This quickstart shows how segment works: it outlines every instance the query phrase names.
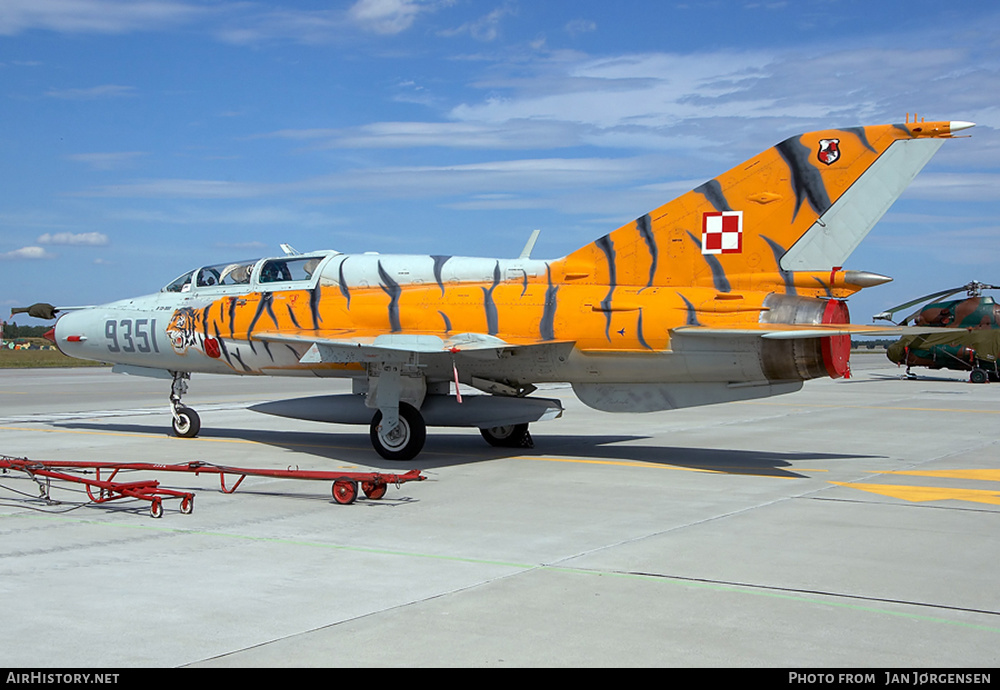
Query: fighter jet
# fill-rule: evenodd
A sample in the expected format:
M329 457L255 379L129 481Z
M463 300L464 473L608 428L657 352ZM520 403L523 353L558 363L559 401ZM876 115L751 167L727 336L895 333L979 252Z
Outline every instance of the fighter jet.
M892 280L879 274L842 268L847 258L945 140L974 124L958 121L907 123L825 130L791 137L689 192L559 259L531 259L529 248L515 259L473 258L446 255L345 254L333 250L298 253L286 246L282 256L196 267L154 294L60 313L52 337L66 355L114 363L114 371L168 378L174 434L195 437L201 425L197 412L181 403L192 373L349 377L353 393L257 404L259 411L300 419L368 425L373 446L384 458L409 460L423 449L427 425L477 427L490 444L515 447L531 444L528 424L558 417L564 412L560 400L532 395L542 383L566 382L587 406L609 412L651 412L796 392L806 379L849 375L850 334L885 334L893 329L850 324L846 298L859 290Z

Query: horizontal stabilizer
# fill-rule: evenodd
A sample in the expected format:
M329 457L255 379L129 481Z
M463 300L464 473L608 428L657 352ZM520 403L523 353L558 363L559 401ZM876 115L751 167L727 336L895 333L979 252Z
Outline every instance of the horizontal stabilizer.
M674 333L679 335L703 337L758 337L777 340L798 339L841 336L846 335L864 337L899 337L909 335L920 335L940 331L940 327L889 327L854 324L806 325L762 324L757 328L716 328L692 326L674 329Z

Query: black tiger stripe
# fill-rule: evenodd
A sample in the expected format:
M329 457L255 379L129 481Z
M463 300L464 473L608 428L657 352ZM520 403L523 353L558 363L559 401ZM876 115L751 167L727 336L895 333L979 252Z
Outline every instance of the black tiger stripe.
M448 316L442 311L437 311L442 318L444 322L445 329L445 333L450 333L452 326L451 322Z
M792 295L796 295L797 293L794 283L794 272L783 270L780 264L780 260L787 250L771 239L762 235L761 237L765 240L770 247L772 251L778 271L784 281L786 290L786 294Z
M346 302L346 307L349 311L350 307L351 295L344 276L344 266L349 258L344 258L341 262L338 268L338 279L339 289Z
M699 326L701 325L697 317L697 311L691 302L682 294L678 292L677 293L686 304L687 310L686 325L691 326Z
M694 191L703 195L716 210L720 212L732 211L733 210L730 206L722 190L720 183L715 178L695 188Z
M445 296L445 287L443 283L442 272L444 266L447 261L452 258L451 256L437 255L432 255L433 263L434 261L433 271L436 281L441 291L441 296Z
M793 137L782 142L775 147L788 166L792 177L792 184L796 199L795 210L793 214L793 221L797 216L803 202L807 200L816 215L823 215L832 205L820 172L811 162L812 149L802 144L799 138Z
M637 336L640 344L645 348L649 350L654 350L647 342L644 337L643 330L643 318L642 309L640 308L639 310L637 326Z
M557 306L557 297L559 286L553 286L550 264L546 264L548 286L546 292L543 310L543 314L539 324L539 329L540 337L544 340L555 340L554 327L554 322Z
M651 226L651 219L648 213L636 220L636 226L639 233L645 242L651 257L651 262L648 279L646 287L651 287L653 284L658 262L658 247Z
M233 365L225 341L220 334L218 326L218 322L214 324L215 336L219 344L221 353L227 362L227 363L231 368Z
M321 298L321 289L319 283L310 291L310 299L309 303L314 329L319 330L322 317L319 309Z
M381 280L380 287L390 298L390 302L388 308L388 315L391 332L399 332L401 328L399 309L399 300L401 293L401 288L385 271L380 260L377 265L379 275Z
M482 289L484 296L484 305L489 335L496 335L498 331L498 311L493 297L493 293L500 281L500 273L499 262L497 262L494 269L493 282L492 286L488 289L484 287Z
M608 234L595 242L596 246L604 252L608 263L609 273L609 289L607 295L601 303L601 307L604 312L606 320L606 338L610 342L610 330L612 318L611 307L613 294L617 286L617 281L615 259L616 255L613 242Z
M286 304L287 311L292 323L296 329L302 329L296 317L292 308L291 304Z
M714 286L716 290L727 293L731 291L731 285L721 263L715 255L702 253L703 258L709 266L712 273ZM695 245L701 248L701 241L692 232L686 231L689 237Z

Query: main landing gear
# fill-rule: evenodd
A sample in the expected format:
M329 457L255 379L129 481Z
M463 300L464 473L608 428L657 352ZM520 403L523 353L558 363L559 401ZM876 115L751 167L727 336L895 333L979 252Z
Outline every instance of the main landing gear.
M201 423L198 414L192 409L183 405L181 401L182 395L187 392L190 373L186 372L171 372L173 377L170 396L170 400L172 416L172 426L175 437L192 438L196 436L200 430Z
M481 428L480 432L483 438L491 445L495 447L516 448L534 448L533 441L528 431L528 423L522 423L523 424L510 425L487 428Z
M427 435L427 425L424 414L436 425L449 426L477 426L489 418L502 419L511 416L509 400L481 396L476 399L481 403L497 403L483 411L482 404L477 406L468 400L466 406L475 408L469 412L456 412L450 403L443 403L445 396L437 392L429 405L426 401L420 406L399 400L397 396L402 387L389 376L383 376L381 394L372 401L381 404L366 414L362 411L368 406L357 396L326 396L318 398L322 405L342 404L346 419L314 417L303 413L293 406L296 411L278 415L301 419L311 419L351 424L363 423L369 418L369 437L374 450L384 459L394 461L408 461L414 459L423 449ZM182 403L182 396L186 394L191 376L186 372L171 372L172 380L170 399L173 436L190 439L198 435L201 425L199 414ZM481 435L492 446L502 448L534 448L527 422L479 428ZM526 419L531 413L522 413ZM461 414L467 414L464 418L456 417Z
M394 460L409 460L414 458L422 449L426 439L426 425L422 416L417 409L406 403L399 403L398 421L395 427L391 429L382 424L383 414L381 410L376 411L370 425L370 438L373 446L377 453L385 459Z

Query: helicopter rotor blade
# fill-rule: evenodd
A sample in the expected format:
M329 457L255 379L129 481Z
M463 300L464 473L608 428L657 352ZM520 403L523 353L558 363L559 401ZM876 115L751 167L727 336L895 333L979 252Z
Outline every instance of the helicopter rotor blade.
M982 283L978 281L973 281L964 286L970 296L979 296L983 290L998 289L998 286L990 284Z
M874 316L872 320L885 320L892 321L892 316L897 312L910 307L916 304L922 304L928 301L942 297L946 297L961 291L969 289L967 285L951 289L944 290L923 296L899 305ZM906 323L912 318L916 316L923 309L918 310L896 324L901 325Z

